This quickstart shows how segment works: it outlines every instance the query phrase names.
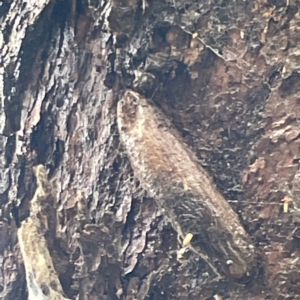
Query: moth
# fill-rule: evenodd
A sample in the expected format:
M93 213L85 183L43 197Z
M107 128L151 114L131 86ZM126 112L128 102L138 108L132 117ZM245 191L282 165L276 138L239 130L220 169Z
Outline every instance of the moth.
M120 138L130 162L135 175L143 187L155 201L169 219L173 227L184 240L187 235L192 236L190 243L192 249L203 258L208 258L216 269L233 281L239 281L249 277L255 269L257 262L256 250L250 238L241 224L237 215L217 189L207 172L199 164L195 155L183 141L179 134L161 111L145 97L133 91L127 90L117 105L117 121Z

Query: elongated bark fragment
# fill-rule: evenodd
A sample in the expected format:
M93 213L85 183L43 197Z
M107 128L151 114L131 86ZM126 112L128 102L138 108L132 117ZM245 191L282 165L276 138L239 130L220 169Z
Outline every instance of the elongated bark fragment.
M22 224L18 231L18 238L25 267L28 295L28 299L33 300L66 300L69 299L63 296L63 290L57 274L54 268L47 244L46 240L41 231L41 222L36 216L32 216L22 223Z
M134 91L126 91L117 108L117 118L120 138L125 148L136 177L140 180L141 184L156 201L169 218L174 228L183 238L189 233L193 234L191 245L197 253L206 253L205 257L209 257L216 267L233 280L239 280L250 275L256 264L256 256L254 247L249 237L240 223L237 215L216 188L205 170L197 163L197 159L192 152L183 142L179 135L172 126L168 124L166 116L142 96Z
M31 200L30 215L27 219L22 222L20 227L18 230L18 239L24 263L29 300L68 300L65 296L57 273L54 267L45 236L45 226L44 221L48 218L42 212L47 200L47 196L53 192L51 184L48 180L46 171L43 165L37 165L34 169L37 181L37 187L34 196Z

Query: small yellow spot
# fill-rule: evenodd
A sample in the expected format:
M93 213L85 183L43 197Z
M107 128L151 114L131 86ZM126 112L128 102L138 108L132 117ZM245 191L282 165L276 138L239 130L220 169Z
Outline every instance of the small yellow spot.
M187 183L184 182L183 184L184 188L185 191L189 190L189 188L187 184Z
M282 202L283 208L283 212L286 213L289 211L289 206L292 202L293 201L290 197L286 196L281 200Z
M192 35L192 38L197 38L198 37L198 33L196 32L195 31Z
M287 73L285 72L287 71L285 66L283 66L282 71L283 74Z
M183 241L183 246L184 246L188 245L191 241L193 237L193 234L192 233L188 233L185 237Z

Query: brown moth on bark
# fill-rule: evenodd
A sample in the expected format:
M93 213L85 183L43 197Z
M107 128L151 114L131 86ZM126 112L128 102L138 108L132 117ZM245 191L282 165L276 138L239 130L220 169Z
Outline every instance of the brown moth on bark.
M117 118L120 137L130 161L134 172L143 187L156 202L170 220L173 227L183 239L188 234L192 234L191 249L198 253L202 258L206 258L223 274L232 280L241 280L249 277L255 268L257 262L255 249L250 238L239 221L238 217L224 198L216 188L206 171L199 165L195 156L190 149L186 146L177 132L167 121L167 117L144 97L134 91L126 91L122 99L118 102L117 111Z

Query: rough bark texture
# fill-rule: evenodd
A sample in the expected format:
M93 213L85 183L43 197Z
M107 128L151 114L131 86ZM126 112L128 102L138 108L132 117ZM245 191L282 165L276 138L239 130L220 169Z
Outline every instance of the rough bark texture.
M94 299L297 299L300 292L299 257L300 161L300 96L299 53L300 4L298 0L258 1L115 0L107 1L69 0L44 1L6 0L0 3L0 259L2 267L0 274L1 300L36 298L44 299ZM133 90L153 101L164 113L191 149L239 218L240 223L251 238L259 261L256 270L247 283L235 283L225 276L219 281L215 281L209 265L189 249L178 259L181 244L167 214L156 205L156 201L139 185L119 136L116 116L117 104L126 90ZM49 267L45 280L41 282L36 264ZM36 170L46 170L41 181ZM33 239L31 247L26 236ZM42 257L32 260L39 252Z

